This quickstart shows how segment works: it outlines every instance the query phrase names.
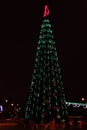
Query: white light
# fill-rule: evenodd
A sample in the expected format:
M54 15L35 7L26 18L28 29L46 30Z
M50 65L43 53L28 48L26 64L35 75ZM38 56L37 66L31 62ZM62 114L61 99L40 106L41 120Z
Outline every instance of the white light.
M75 103L73 106L74 107L76 107Z
M5 101L6 102L8 102L7 98Z
M77 107L80 107L80 105L77 105Z
M11 106L15 105L13 104L12 102Z
M83 98L80 100L84 101L86 99Z
M3 110L3 106L1 104L0 106L0 112L4 111Z
M84 107L87 108L87 105Z

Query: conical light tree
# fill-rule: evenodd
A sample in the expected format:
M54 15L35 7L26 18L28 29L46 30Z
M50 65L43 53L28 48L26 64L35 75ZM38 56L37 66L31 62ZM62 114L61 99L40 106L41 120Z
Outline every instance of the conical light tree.
M26 107L25 116L26 119L31 119L35 121L36 122L41 122L42 119L44 122L48 122L52 119L54 118L57 122L60 121L65 120L66 118L67 113L65 97L63 84L61 76L61 70L58 57L54 38L52 29L51 24L47 15L49 15L49 13L48 6L45 6L44 18L42 22L41 29L38 42L36 53L35 61L34 65L34 69L32 77L31 86L30 85L29 95Z

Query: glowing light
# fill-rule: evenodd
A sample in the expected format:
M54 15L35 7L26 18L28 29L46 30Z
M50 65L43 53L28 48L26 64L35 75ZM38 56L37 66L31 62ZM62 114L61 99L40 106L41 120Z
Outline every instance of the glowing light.
M68 106L73 105L73 107L78 107L83 106L81 107L86 107L87 104L85 103L80 103L70 102L66 102L67 107Z
M86 99L83 98L80 100L84 101Z
M20 106L19 109L20 110L21 110Z
M13 102L11 105L12 106L14 106Z
M3 112L3 107L4 106L0 105L0 112Z
M87 105L84 107L87 108Z
M5 101L6 102L8 102L7 98Z
M44 16L42 17L47 17L45 16L49 15L50 12L48 8L48 6L47 4L44 8Z
M38 43L36 55L35 61L33 74L32 78L31 85L29 92L29 96L27 104L27 107L25 113L25 117L26 119L30 117L36 117L42 116L42 118L47 117L49 114L51 117L54 110L53 107L57 113L56 112L55 119L57 114L57 118L61 118L65 115L63 114L68 112L66 112L66 107L64 94L61 88L61 86L63 87L61 79L59 62L58 61L57 54L57 50L56 50L54 38L53 33L51 26L50 21L46 19L44 19L42 25L41 24L41 29ZM49 13L48 7L46 6L45 5L44 17L48 15ZM60 93L60 97L58 97L58 90ZM63 112L59 113L60 109L59 111L60 108L62 111ZM64 106L65 104L65 108ZM43 120L45 120L44 118ZM62 107L59 107L60 106Z

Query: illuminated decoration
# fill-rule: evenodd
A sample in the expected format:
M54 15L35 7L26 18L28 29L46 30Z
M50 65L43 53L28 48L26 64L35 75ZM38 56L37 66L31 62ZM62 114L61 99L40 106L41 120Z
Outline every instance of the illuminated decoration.
M0 105L0 113L4 112L3 111L3 107L4 106Z
M66 102L67 107L68 106L72 105L74 107L78 107L76 108L81 107L87 108L87 103L80 103L70 102Z
M61 70L55 44L55 42L51 25L49 19L45 18L42 22L40 34L37 47L35 60L34 65L34 69L32 77L31 85L29 88L29 95L26 107L25 114L25 118L27 119L31 119L35 122L41 122L42 120L45 122L47 122L49 118L49 120L54 119L58 122L59 121L66 120L67 112L67 108L65 99L64 88L62 81L61 74ZM48 13L45 12L45 17ZM46 12L47 7L46 5L45 10Z
M47 17L45 16L49 15L50 12L48 8L48 6L47 4L44 8L44 16L42 17Z

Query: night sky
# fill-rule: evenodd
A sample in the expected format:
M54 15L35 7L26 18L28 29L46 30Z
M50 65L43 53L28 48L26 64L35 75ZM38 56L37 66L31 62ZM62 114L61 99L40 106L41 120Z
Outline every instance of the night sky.
M87 3L86 0L79 0L78 2L70 0L50 0L46 2L43 0L30 0L29 3L2 3L1 13L0 18L1 26L0 30L1 34L0 39L0 99L8 99L15 102L25 104L28 96L28 92L31 81L36 50L39 34L41 25L43 18L43 11L45 3L48 3L50 11L50 15L49 18L52 25L55 40L59 59L60 61L62 73L62 78L64 85L66 97L67 102L68 101L81 101L81 97L83 97L87 98L87 44L87 38L86 40L87 34L87 20L86 7Z

